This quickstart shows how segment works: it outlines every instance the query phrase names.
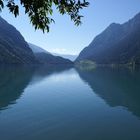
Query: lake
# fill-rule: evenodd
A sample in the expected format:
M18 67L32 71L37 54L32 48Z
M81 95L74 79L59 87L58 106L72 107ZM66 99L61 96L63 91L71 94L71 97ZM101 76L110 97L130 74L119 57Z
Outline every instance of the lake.
M94 70L86 70L67 67L43 67L16 67L0 67L0 139L3 140L140 140L140 70L104 68L98 68Z

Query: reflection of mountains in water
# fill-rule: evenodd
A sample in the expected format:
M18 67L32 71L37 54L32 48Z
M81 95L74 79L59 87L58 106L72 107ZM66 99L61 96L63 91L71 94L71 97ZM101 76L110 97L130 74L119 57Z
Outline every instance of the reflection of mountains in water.
M8 105L16 103L16 100L20 98L20 97L24 91L24 89L28 86L31 81L33 81L36 76L40 77L39 81L40 80L42 80L42 78L46 77L54 73L54 72L57 73L62 72L62 71L67 69L71 67L67 66L57 66L59 67L45 66L30 67L24 66L4 66L2 67L1 65L0 70L0 106L0 110L1 110L5 109Z
M38 82L43 80L45 78L51 76L51 75L60 73L73 67L72 65L42 65L44 66L39 66L38 68L38 65L35 69L34 75L31 81L31 85L32 84L38 83Z
M106 103L110 105L111 107L120 106L126 107L127 109L137 116L140 117L140 74L138 70L134 71L133 72L128 69L121 69L103 68L97 68L96 70L92 71L85 71L77 70L81 78L89 84L89 85L94 91L97 94L103 99L104 99Z
M26 87L28 85L31 78L32 77L33 69L29 68L31 69L25 68L27 67L23 67L17 66L19 67L12 66L8 67L4 66L5 67L0 67L0 78L1 76L0 81L0 109L4 109L6 107L10 104L11 104L15 103L16 99L18 99L19 98Z

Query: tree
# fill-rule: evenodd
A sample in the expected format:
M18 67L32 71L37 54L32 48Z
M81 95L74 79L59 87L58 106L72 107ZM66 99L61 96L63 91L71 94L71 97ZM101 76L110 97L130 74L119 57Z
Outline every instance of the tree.
M44 32L45 31L49 32L49 25L54 21L51 17L51 16L53 13L53 5L58 10L60 14L64 15L65 14L69 15L72 21L74 21L75 25L77 25L77 26L81 24L81 18L84 16L80 15L80 10L89 5L89 4L90 3L85 0L20 0L20 5L24 7L25 11L25 15L26 13L29 17L31 22L35 28L36 29L40 29ZM20 9L19 4L16 4L17 1L15 0L0 0L0 11L2 11L2 10L5 6L8 7L9 11L15 15L16 18L19 14Z

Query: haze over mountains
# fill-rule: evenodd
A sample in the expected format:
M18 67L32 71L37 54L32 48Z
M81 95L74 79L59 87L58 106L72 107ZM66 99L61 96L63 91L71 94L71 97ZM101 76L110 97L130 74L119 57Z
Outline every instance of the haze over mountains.
M44 53L51 54L51 53L38 46L31 43L28 43L28 44L30 48L33 52L34 53Z
M64 57L62 58L68 59L72 61L74 61L77 57L78 55L65 54L51 53L40 47L31 43L28 43L30 48L31 48L34 53L41 52L42 52L54 55L55 56Z
M84 48L76 60L76 62L82 61L89 60L93 61L98 64L123 64L134 63L139 64L140 62L140 13L134 17L134 18L123 24L122 25L120 24L113 23L93 40L88 47Z
M66 54L61 54L53 53L53 55L58 56L60 56L64 58L68 59L72 61L75 61L78 56L79 55Z
M47 51L33 44L29 43L29 46L32 50L35 56L35 57L39 63L44 64L72 64L72 62L68 59L63 58L59 56L55 56L50 53Z
M54 56L48 52L41 48L32 44L30 44L28 45L28 44L20 33L20 32L16 30L16 28L11 25L2 18L0 16L0 64L72 64L72 62L70 60L59 57ZM30 45L30 48L29 46Z

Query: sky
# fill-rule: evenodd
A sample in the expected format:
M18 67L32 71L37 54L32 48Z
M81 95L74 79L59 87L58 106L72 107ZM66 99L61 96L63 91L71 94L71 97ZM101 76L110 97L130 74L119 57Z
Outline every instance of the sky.
M56 23L51 25L50 32L48 33L43 34L40 30L35 31L34 27L31 24L29 19L27 15L25 15L22 8L21 7L20 16L16 18L5 8L0 14L4 19L17 28L21 33L27 42L29 42L39 46L50 52L62 54L71 54L75 55L79 54L82 49L90 44L94 37L100 33L108 26L113 22L114 23L121 23L121 24L127 21L133 17L139 12L140 12L140 0L86 0L90 2L90 4L88 8L83 9L81 12L84 17L82 20L82 25L77 27L74 24L67 15L63 16L59 14L56 10L54 10L53 19L54 19Z

